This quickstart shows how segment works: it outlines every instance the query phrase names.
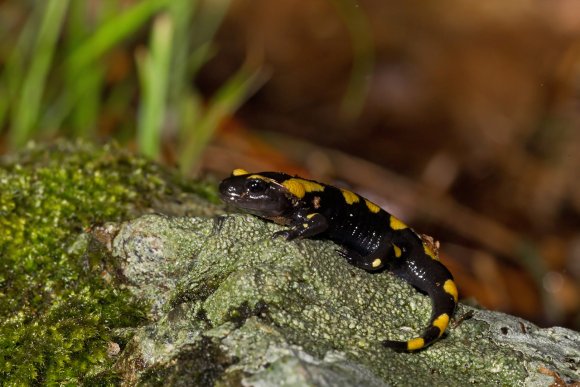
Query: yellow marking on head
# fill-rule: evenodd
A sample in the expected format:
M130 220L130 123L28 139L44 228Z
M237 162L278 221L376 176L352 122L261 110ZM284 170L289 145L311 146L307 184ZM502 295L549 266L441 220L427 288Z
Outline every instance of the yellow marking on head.
M395 252L395 257L400 258L402 254L402 250L397 245L393 244L394 254Z
M365 198L365 203L370 212L374 213L378 213L380 211L380 207L372 202L366 199Z
M438 256L437 255L430 247L425 244L423 244L425 254L429 256L430 257L435 260L439 260Z
M249 174L249 172L243 169L234 169L232 172L232 176L237 176Z
M307 228L310 226L306 223L303 223L302 227L303 225L303 228Z
M317 215L319 213L312 213L310 214L309 214L305 217L308 219L310 219Z
M424 346L425 343L423 338L419 337L417 338L412 339L408 341L407 342L407 349L410 351L412 351L420 349Z
M444 313L440 315L433 321L432 325L436 327L440 330L439 337L443 334L449 323L449 315L446 313Z
M390 218L390 225L391 229L396 230L401 230L407 228L408 226L402 222L402 221L395 217L396 216L391 215Z
M372 262L372 267L375 268L379 267L382 263L381 259L377 258Z
M319 192L324 190L324 186L315 182L310 181L299 178L290 178L281 184L293 195L301 199L302 199L307 192Z
M247 179L258 179L263 180L267 182L271 182L276 183L275 180L272 179L258 174L252 174L247 177Z
M282 184L291 194L299 198L299 199L303 198L306 192L304 185L299 181L296 179L289 179L285 181Z
M320 192L324 191L324 186L318 183L312 181L299 178L293 178L296 180L300 181L300 182L304 187L307 193L308 192Z
M358 203L360 200L359 196L352 192L341 188L340 191L342 192L344 199L345 200L347 204L351 205L355 203Z
M455 302L459 301L458 300L458 291L456 285L453 280L449 279L447 280L446 280L443 286L444 291L452 296Z

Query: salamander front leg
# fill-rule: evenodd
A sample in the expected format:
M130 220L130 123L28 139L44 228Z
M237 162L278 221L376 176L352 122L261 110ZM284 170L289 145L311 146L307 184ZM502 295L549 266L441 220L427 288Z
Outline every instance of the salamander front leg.
M327 230L328 224L326 217L318 213L312 213L304 216L299 215L293 223L290 229L279 231L273 234L273 237L282 237L289 241L299 238L305 238L317 235Z

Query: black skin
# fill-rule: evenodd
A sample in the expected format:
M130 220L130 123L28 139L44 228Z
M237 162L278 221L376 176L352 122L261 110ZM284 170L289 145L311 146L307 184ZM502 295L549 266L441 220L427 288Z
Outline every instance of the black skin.
M378 271L386 268L415 287L429 295L434 305L430 325L421 336L425 343L418 346L408 346L409 342L397 341L383 341L385 346L399 350L413 350L422 349L438 339L443 332L434 322L437 317L447 313L448 319L453 315L456 305L455 297L442 288L446 281L453 280L452 275L442 263L426 254L423 241L412 229L406 227L399 229L391 227L391 214L381 209L375 212L371 211L363 198L357 195L358 200L349 204L341 190L329 185L299 178L298 182L315 183L317 188L300 193L289 189L283 183L295 178L289 175L277 172L243 173L234 171L234 175L222 181L219 188L222 201L258 216L290 227L273 235L289 240L312 237L327 238L341 245L343 249L338 251L351 264L368 271ZM444 324L443 331L448 325Z

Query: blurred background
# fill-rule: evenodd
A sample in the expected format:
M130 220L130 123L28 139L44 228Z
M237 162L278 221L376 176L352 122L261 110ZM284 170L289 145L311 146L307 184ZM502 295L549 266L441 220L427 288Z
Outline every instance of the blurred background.
M85 0L0 0L0 153L15 153L30 141L49 142L61 137L102 143L114 140L132 151L177 168L190 177L211 176L217 181L237 166L251 171L282 170L355 190L441 242L441 257L455 275L464 302L519 315L542 326L561 325L580 330L580 3L575 0L530 0L473 2L464 0L417 1L355 0Z

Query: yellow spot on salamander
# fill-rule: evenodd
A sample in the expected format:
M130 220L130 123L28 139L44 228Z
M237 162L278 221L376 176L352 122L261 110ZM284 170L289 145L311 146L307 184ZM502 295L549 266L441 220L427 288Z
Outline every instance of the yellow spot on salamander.
M306 192L320 192L324 191L324 186L318 183L311 181L303 179L297 178L294 179L297 180L305 187Z
M458 291L456 286L453 280L449 279L447 280L446 280L443 286L444 291L452 296L455 302L457 302L458 298Z
M307 192L319 192L324 190L324 186L318 183L306 180L299 178L290 178L281 184L293 195L301 199L302 199Z
M433 321L432 325L436 327L440 330L439 337L443 334L449 323L449 315L446 313L444 313L440 315Z
M289 179L285 181L282 184L291 194L300 199L304 197L306 191L304 187L300 182L295 179Z
M370 212L374 213L378 213L380 211L380 207L377 205L366 199L365 198L365 203Z
M419 349L423 347L425 343L423 338L418 337L410 340L407 343L407 348L409 351L413 351Z
M395 257L399 258L400 256L401 258L402 252L402 251L398 246L393 244L394 254L395 252Z
M232 176L237 176L249 174L249 172L243 169L234 169L232 172Z
M435 260L439 260L437 255L436 254L430 247L425 244L423 244L425 254L429 256L430 257Z
M302 227L303 225L303 229L304 227L305 229L309 227L310 226L306 223L303 223Z
M305 217L308 219L310 219L317 215L317 213L312 213L310 214L309 214Z
M390 218L390 225L391 229L395 230L399 230L406 229L407 227L407 225L397 218L395 216L391 215Z
M372 262L372 267L375 268L379 267L380 266L382 262L381 259L378 258L376 259Z
M351 205L355 203L358 203L360 200L359 196L352 192L344 189L340 189L347 204Z

